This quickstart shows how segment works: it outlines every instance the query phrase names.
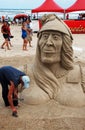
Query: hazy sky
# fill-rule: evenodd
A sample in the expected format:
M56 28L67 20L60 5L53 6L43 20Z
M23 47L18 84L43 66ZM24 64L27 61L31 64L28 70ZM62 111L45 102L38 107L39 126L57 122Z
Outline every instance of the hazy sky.
M13 9L33 9L41 5L45 0L0 0L0 9L6 9L4 8ZM64 8L67 8L73 4L76 0L54 0L57 4Z

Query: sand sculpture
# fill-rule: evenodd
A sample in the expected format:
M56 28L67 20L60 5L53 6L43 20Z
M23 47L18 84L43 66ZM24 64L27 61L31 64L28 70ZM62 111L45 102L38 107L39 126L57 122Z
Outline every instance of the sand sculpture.
M28 97L28 103L31 104L41 104L48 101L53 99L54 100L59 103L66 106L79 107L81 107L85 105L85 80L85 69L79 65L74 64L73 57L73 51L72 46L73 38L71 33L69 29L62 20L57 17L57 16L53 14L48 14L50 15L44 15L41 20L42 20L42 27L38 33L38 39L37 44L35 61L33 67L34 84L30 87L27 97Z

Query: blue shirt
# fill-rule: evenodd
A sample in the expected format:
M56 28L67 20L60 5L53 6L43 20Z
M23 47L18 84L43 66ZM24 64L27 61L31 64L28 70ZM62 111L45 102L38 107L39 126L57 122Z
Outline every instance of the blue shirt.
M10 86L10 81L12 81L16 87L19 85L20 81L20 77L25 75L25 73L13 67L9 66L3 66L5 67L1 67L0 70L0 83L2 84L3 82L3 86L2 86L3 88L4 84L9 84Z

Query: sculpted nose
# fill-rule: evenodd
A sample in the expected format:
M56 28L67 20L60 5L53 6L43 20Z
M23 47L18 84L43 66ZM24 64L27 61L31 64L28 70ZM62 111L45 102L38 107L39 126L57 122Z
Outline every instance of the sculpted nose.
M52 40L52 36L50 34L47 40L47 43L46 43L48 46L53 45Z

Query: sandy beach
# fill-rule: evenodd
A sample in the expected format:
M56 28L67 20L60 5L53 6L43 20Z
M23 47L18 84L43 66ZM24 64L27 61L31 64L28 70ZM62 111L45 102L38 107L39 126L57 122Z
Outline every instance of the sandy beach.
M6 50L5 52L5 49L2 49L0 48L0 58L14 57L17 56L26 56L35 55L36 50L37 38L37 33L33 33L32 47L29 47L29 43L28 46L28 51L23 51L22 48L23 41L21 37L21 26L19 25L11 25L11 32L14 37L12 40L11 38L11 40L13 47L11 47L11 50ZM74 55L78 57L84 57L85 49L85 42L84 44L85 40L85 34L73 34L73 40L74 38L73 43ZM0 47L4 40L1 32L0 35ZM3 25L0 25L0 29L1 27Z
M22 50L23 40L21 37L21 26L17 25L11 25L10 29L11 27L11 33L14 37L12 40L11 38L11 42L13 46L12 48L11 46L11 50L6 50L5 52L5 49L0 49L0 57L5 57L20 56L24 56L32 54L35 54L36 42L37 39L36 34L33 34L32 47L31 46L30 48L28 44L28 51L24 51ZM2 34L1 32L0 34L0 46L4 41ZM1 24L0 27L1 29Z
M40 129L37 129L36 124L38 121L38 126L40 122L39 121L41 120L37 120L37 117L40 116L40 118L44 118L42 117L43 109L45 109L46 107L45 113L47 110L46 106L49 106L49 108L52 104L49 103L45 104L45 107L41 106L32 106L25 104L23 103L25 102L21 102L21 106L18 110L19 116L16 120L11 116L11 110L9 108L5 108L4 105L4 103L1 96L1 88L0 91L0 118L3 120L0 120L0 130L41 130L41 127L43 129L43 124L39 126L37 127ZM3 49L0 48L0 67L4 65L11 65L15 67L19 67L25 65L25 64L29 64L29 66L33 64L34 58L36 52L37 38L37 33L33 33L32 47L29 47L29 44L28 47L28 51L23 51L22 48L23 41L21 37L21 26L15 25L11 25L11 32L14 37L12 40L11 38L11 40L13 47L11 47L11 50L7 50ZM85 34L73 34L73 41L74 57L75 61L78 61L80 58L84 64L85 62ZM1 32L0 35L0 47L4 40ZM84 108L83 111L82 111L78 109L76 115L77 113L79 117L80 116L79 113L80 111L82 114L83 117ZM36 117L35 124L32 128L32 126L34 122L33 117ZM38 110L40 111L40 115L37 115ZM75 115L76 108L75 110L74 108L73 113ZM49 130L50 130L50 125L48 129ZM49 117L50 117L50 115L46 115ZM34 110L35 108L35 112L34 114ZM1 24L0 27L1 29ZM57 105L56 103L55 106ZM62 109L64 109L63 107ZM30 67L29 68L30 70ZM40 109L37 109L38 108Z
M3 49L0 48L0 66L7 65L11 65L15 67L21 66L26 64L33 63L34 56L36 52L37 38L37 33L33 33L32 42L32 47L29 47L29 43L28 46L28 51L24 51L22 50L23 40L21 37L21 26L19 25L11 25L10 28L11 28L11 32L14 37L15 38L11 39L11 44L12 42L13 47L11 47L11 50L7 50ZM80 59L81 59L83 63L85 59L85 34L73 34L73 40L74 38L73 43L74 55L74 59L76 59L76 61ZM0 47L4 41L4 39L2 35L2 33L0 33ZM1 27L3 25L0 25L0 29Z

